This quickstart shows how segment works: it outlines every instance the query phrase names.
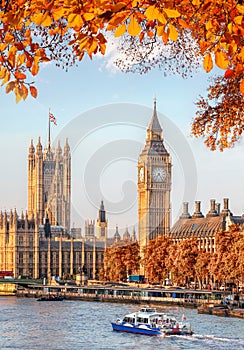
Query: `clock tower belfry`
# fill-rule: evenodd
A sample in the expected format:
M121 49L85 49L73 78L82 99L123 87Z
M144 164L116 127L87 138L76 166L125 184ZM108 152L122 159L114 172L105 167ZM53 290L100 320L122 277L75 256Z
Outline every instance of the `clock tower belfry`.
M155 239L158 235L167 234L170 228L170 221L171 213L170 202L171 180L171 170L172 166L170 156L164 145L161 125L160 125L157 114L156 105L156 100L155 98L153 114L147 130L146 144L139 157L138 164L138 199L139 241L141 252L149 240Z

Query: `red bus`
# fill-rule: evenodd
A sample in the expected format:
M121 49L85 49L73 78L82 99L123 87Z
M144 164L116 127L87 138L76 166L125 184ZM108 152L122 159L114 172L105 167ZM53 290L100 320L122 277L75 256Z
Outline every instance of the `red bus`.
M14 277L14 273L11 271L0 271L0 278L10 277Z

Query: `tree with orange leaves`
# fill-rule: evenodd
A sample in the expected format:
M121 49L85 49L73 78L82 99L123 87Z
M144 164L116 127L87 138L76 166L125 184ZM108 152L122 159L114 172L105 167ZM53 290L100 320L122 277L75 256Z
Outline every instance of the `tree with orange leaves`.
M170 241L168 237L161 235L154 240L150 240L145 250L144 259L144 264L147 277L150 282L163 283L165 279L169 276L169 270L166 264L167 259L169 254L169 247Z
M235 282L236 284L244 278L244 272L243 268L244 260L243 256L244 242L244 235L239 225L234 225L234 224L229 227L228 231L218 232L215 237L216 241L216 251L211 260L210 269L212 274L216 280L223 283L228 282Z
M139 246L138 242L132 243L127 244L118 244L110 247L105 250L104 259L104 266L103 270L99 273L101 281L102 280L117 281L127 281L127 275L136 274L138 273L139 267L140 256L139 255Z
M213 106L203 99L198 102L199 111L193 123L193 135L198 136L207 136L206 143L211 149L230 147L243 132L243 106L244 84L243 71L244 51L243 38L244 30L243 23L244 6L241 1L233 0L222 1L196 0L157 1L153 0L91 0L87 1L69 0L0 0L0 78L8 93L12 91L16 94L16 101L27 98L29 92L35 98L37 93L33 79L38 73L40 67L44 62L52 61L65 69L82 59L86 53L91 58L98 53L104 54L106 49L106 34L111 31L115 37L122 37L122 45L133 45L137 66L146 70L155 65L162 67L166 65L166 71L175 70L185 76L193 73L192 68L202 62L205 71L209 72L216 66L225 72L222 80L215 81L209 92L209 100L214 100ZM150 52L159 44L157 57L150 58ZM218 92L220 86L224 88Z

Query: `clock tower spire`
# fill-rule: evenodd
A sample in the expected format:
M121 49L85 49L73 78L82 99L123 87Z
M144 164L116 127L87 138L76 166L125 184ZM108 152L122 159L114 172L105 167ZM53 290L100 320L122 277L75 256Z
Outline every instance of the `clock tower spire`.
M149 240L155 239L158 235L167 234L170 228L171 214L170 202L171 182L171 160L170 155L164 146L162 129L157 115L156 100L154 98L154 107L152 116L147 131L146 144L139 157L138 164L138 209L139 231L139 241L141 253L142 256L143 249ZM144 274L143 269L140 273Z
M156 98L154 98L154 108L152 117L149 125L147 131L147 142L153 140L157 141L158 140L162 140L162 129L158 119L156 105Z

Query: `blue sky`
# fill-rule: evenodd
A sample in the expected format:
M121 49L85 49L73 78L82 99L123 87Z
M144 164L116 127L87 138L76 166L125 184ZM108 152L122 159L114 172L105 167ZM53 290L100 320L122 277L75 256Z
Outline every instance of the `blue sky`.
M33 138L35 145L40 134L43 146L47 143L48 107L57 118L58 126L52 126L52 140L55 141L61 135L61 143L67 129L69 138L71 125L76 136L76 143L72 145L72 203L73 207L72 222L77 226L83 226L85 219L96 219L101 196L109 211L108 216L111 229L114 230L117 223L121 229L121 234L126 225L132 226L137 224L137 210L136 189L137 173L136 162L145 141L146 127L151 118L154 96L156 95L159 118L164 130L165 143L172 155L173 167L172 198L172 224L176 220L182 209L181 205L183 200L190 200L190 213L194 208L194 200L202 200L202 213L207 214L210 199L214 199L222 204L225 197L229 197L232 212L237 215L244 213L244 187L243 178L244 166L243 157L244 145L242 140L235 148L222 153L209 151L204 145L202 140L190 137L190 126L195 110L195 102L198 95L206 93L208 75L201 70L193 78L183 79L178 76L164 77L161 71L154 70L144 75L118 72L108 64L106 58L85 59L76 67L70 68L68 74L50 63L41 69L36 82L38 93L38 99L29 98L16 104L14 94L6 95L4 86L0 90L1 114L0 144L1 156L0 211L17 207L18 212L27 208L27 158L30 139ZM180 145L174 144L174 135L166 135L167 129L181 133L181 139L187 152L179 153ZM88 183L90 167L94 165L93 161L100 164L99 170L94 167L92 182ZM122 202L125 207L113 211L113 203L116 208ZM191 182L197 185L187 189L190 194L188 199L185 186L191 187ZM193 173L186 174L186 168L192 169ZM106 119L111 112L112 122ZM93 193L99 188L99 197ZM126 116L123 120L123 110ZM110 145L114 152L110 152Z

